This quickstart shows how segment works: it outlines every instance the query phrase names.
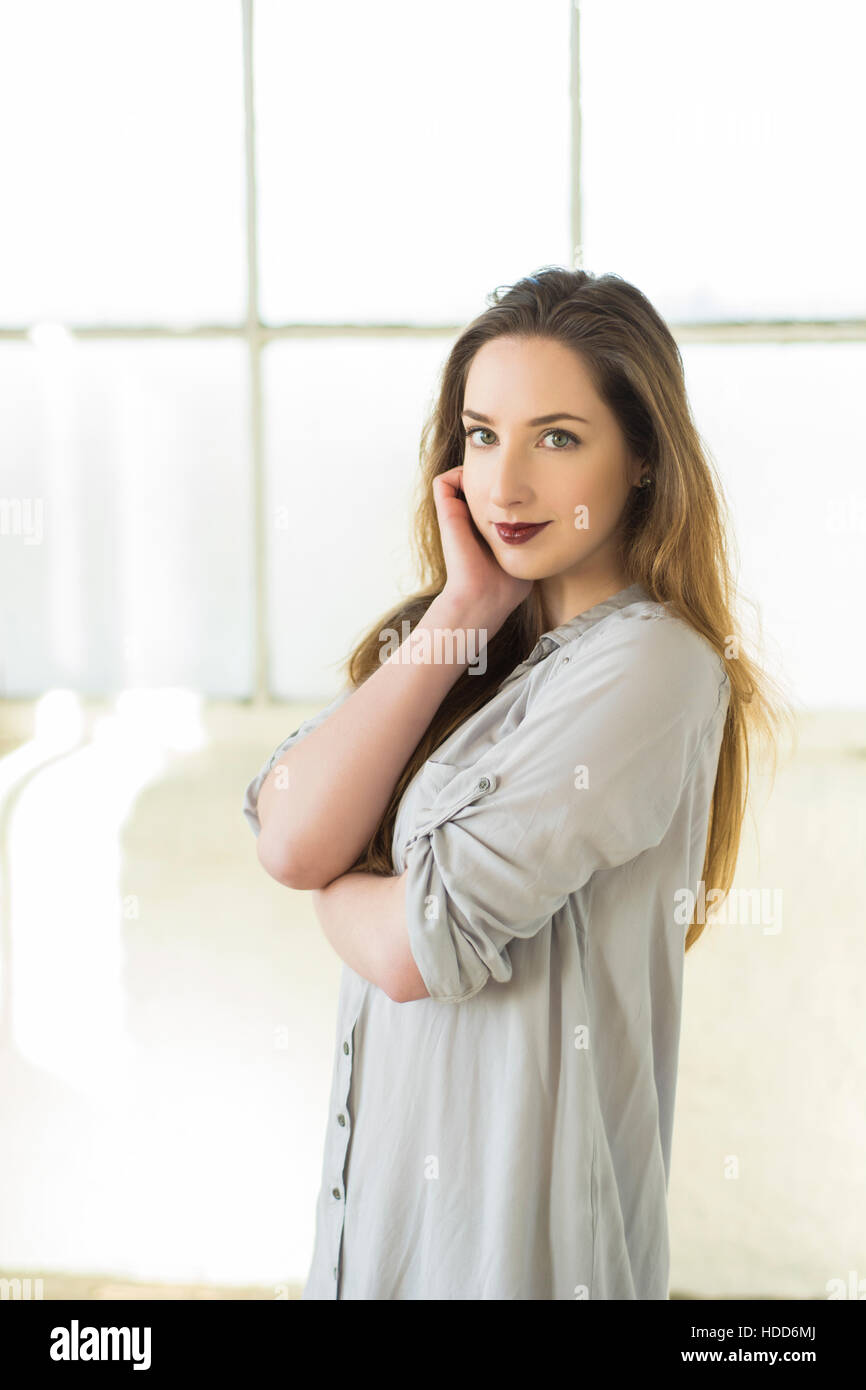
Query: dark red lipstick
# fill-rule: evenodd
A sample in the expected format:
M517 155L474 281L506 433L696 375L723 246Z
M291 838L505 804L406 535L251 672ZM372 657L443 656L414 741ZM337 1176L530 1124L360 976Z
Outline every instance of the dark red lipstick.
M521 544L529 540L543 529L549 522L533 524L519 524L511 525L503 523L494 523L498 535L506 544Z

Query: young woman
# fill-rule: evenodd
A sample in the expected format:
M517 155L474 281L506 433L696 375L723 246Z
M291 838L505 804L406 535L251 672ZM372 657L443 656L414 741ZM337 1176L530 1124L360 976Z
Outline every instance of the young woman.
M312 891L321 926L344 962L313 1261L304 1299L667 1299L669 1272L667 1197L685 955L704 927L683 904L704 885L727 892L733 877L748 787L749 745L756 731L773 738L781 707L736 632L719 486L689 412L679 348L647 298L621 278L549 267L494 295L453 346L423 438L416 535L424 588L377 623L347 661L345 689L280 745L247 789L244 806L263 866L280 884Z

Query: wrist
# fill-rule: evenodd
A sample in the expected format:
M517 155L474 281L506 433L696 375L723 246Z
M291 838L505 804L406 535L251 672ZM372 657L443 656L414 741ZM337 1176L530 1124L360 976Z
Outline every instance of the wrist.
M487 642L502 625L505 618L492 612L489 604L485 604L482 599L468 598L442 591L432 602L421 622L430 627L471 630L478 633L483 644Z

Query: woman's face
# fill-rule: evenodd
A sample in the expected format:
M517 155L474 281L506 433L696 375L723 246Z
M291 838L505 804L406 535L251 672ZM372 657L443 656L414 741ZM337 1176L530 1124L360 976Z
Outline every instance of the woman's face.
M467 375L462 420L466 432L461 485L474 523L504 570L515 577L544 581L542 588L555 623L565 620L584 596L585 586L626 583L617 557L615 531L631 488L642 472L639 461L632 461L616 418L596 393L580 355L555 340L500 337L484 345L474 356ZM496 523L547 523L522 543L510 543L496 530Z

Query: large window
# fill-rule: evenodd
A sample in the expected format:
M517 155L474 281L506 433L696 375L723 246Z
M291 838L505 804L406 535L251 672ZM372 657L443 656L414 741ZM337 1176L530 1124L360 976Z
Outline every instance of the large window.
M866 582L864 430L858 405L866 363L863 182L858 176L866 100L857 67L866 37L866 11L853 0L827 0L819 11L795 1L636 0L441 0L434 10L400 0L245 0L31 0L0 9L0 108L5 215L0 223L0 617L3 695L25 699L57 685L96 695L135 686L186 686L213 697L320 699L336 689L336 669L352 642L400 594L413 588L407 539L421 425L449 345L492 288L551 262L619 273L640 285L670 322L682 348L696 419L729 493L744 592L760 604L769 650L805 705L853 707L866 703L866 665L847 625Z

